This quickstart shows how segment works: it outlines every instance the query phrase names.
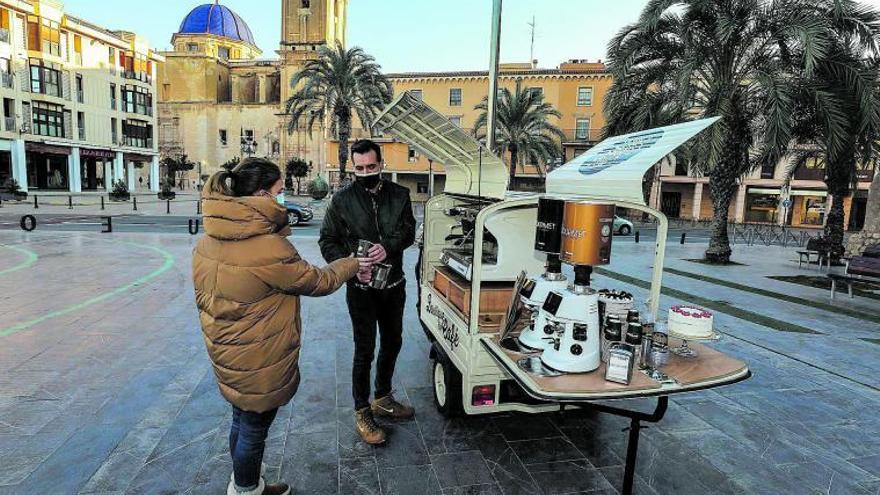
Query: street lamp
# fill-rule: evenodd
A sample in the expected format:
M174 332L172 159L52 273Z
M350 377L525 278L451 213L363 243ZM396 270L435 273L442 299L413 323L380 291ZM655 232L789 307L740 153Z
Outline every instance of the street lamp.
M241 150L242 154L249 158L255 154L257 145L252 138L242 138L241 145Z

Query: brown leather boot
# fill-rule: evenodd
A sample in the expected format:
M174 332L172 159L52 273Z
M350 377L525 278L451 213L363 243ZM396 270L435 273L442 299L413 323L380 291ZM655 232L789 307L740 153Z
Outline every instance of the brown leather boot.
M371 409L374 415L396 419L408 419L414 417L414 408L400 403L395 400L392 394L389 394L384 397L374 400L371 405Z
M365 407L355 412L356 426L357 431L365 442L371 445L375 445L384 443L386 439L386 433L375 421L372 412L369 407Z

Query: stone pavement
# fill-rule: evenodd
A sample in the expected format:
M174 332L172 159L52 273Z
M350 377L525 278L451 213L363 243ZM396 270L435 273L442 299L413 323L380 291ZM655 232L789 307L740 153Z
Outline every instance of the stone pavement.
M189 259L194 239L187 235L134 235L0 231L0 494L223 494L231 470L226 444L231 411L217 391L204 348L193 301ZM877 362L876 345L858 339L878 332L877 325L846 318L834 334L831 319L808 308L726 288L667 274L666 285L736 304L743 298L749 309L815 326L822 334L790 334L719 314L719 327L729 335L713 345L748 361L755 377L737 385L672 398L666 419L644 431L638 465L637 494L880 494L880 392L869 374ZM530 415L508 414L445 420L433 407L427 344L411 301L406 314L406 332L396 377L397 395L417 406L416 420L393 424L388 446L374 449L360 442L353 429L350 393L352 345L342 292L321 300L305 299L303 316L302 387L292 403L281 410L271 432L266 459L269 479L285 479L301 494L614 494L621 481L626 422L601 414ZM643 245L620 242L610 269L637 278L645 278ZM761 273L765 251L738 252L752 263L722 276L751 272L755 285L770 286ZM670 248L669 265L695 272L703 268L679 260L698 248ZM307 260L319 261L315 238L293 239ZM620 286L644 295L643 289L606 277L596 277L597 285ZM808 296L806 287L784 285L772 288ZM410 250L406 262L413 264L416 252ZM664 307L676 301L665 296Z

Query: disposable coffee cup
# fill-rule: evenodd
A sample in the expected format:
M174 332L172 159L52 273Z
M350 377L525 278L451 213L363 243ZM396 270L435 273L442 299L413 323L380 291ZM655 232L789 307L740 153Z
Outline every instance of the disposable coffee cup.
M377 263L372 266L372 278L369 285L375 289L382 289L386 288L391 269L391 265L382 263Z

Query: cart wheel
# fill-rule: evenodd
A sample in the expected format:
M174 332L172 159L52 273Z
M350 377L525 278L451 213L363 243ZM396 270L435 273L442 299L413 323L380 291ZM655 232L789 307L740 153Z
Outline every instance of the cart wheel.
M444 355L438 353L433 362L433 384L435 404L439 412L447 417L452 417L460 415L463 411L462 404L461 375L455 367Z
M620 235L627 236L631 234L632 229L627 225L622 225L619 230Z

